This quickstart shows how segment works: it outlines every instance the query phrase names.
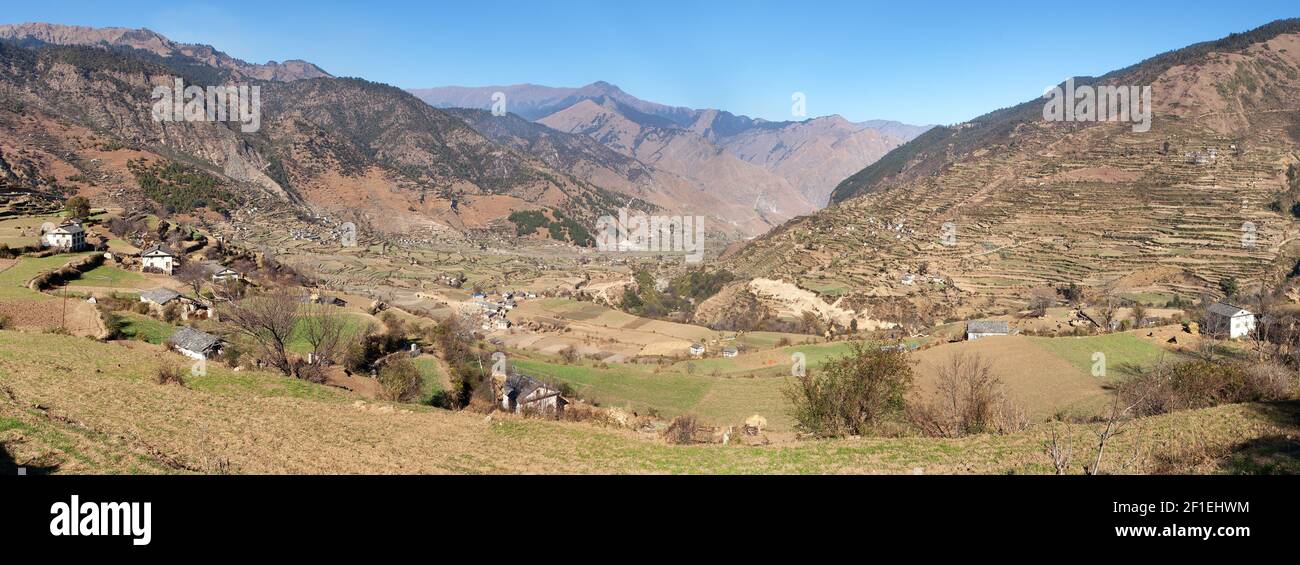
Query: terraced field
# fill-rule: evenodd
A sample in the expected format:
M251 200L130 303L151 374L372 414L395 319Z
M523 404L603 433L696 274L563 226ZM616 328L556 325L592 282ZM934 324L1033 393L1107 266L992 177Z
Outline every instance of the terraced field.
M1084 149L1058 154L1045 147L1042 153L1002 152L1000 158L957 162L939 179L928 180L911 190L870 194L824 211L815 222L798 223L767 240L758 240L732 264L758 276L782 273L805 280L809 289L824 290L829 284L811 282L824 273L858 290L882 287L911 291L898 283L899 273L916 273L920 262L929 262L929 272L948 278L965 294L999 297L1024 296L1031 288L1071 283L1107 290L1124 277L1147 271L1164 274L1140 289L1196 296L1227 278L1257 282L1282 266L1280 259L1297 232L1294 221L1266 208L1279 189L1278 153L1262 145L1233 150L1242 140L1209 133L1172 120L1148 135L1114 134L1104 143L1088 144L1089 131L1072 140ZM1050 125L1025 127L1019 141L1028 146L1047 143ZM1217 157L1201 163L1189 163L1186 154L1214 150ZM1282 137L1282 123L1260 135ZM943 240L946 221L954 225L953 239ZM1166 151L1163 144L1172 138L1177 149ZM789 254L789 247L807 248L804 253Z
M1022 307L1034 290L1076 282L1093 294L1219 296L1220 283L1234 278L1244 290L1265 283L1276 287L1297 263L1300 223L1287 207L1293 187L1287 179L1288 166L1295 166L1297 89L1300 80L1299 37L1289 33L1255 45L1197 54L1196 63L1171 65L1157 58L1104 77L1113 84L1145 84L1177 94L1156 101L1151 131L1134 132L1129 124L1046 122L1039 99L938 130L845 181L837 191L838 203L810 217L788 223L728 257L727 267L754 276L782 275L811 289L871 299L897 295L940 302L965 314ZM903 284L905 274L941 278L949 285Z

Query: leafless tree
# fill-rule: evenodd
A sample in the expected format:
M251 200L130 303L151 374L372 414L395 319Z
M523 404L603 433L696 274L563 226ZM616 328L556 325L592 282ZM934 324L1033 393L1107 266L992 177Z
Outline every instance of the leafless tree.
M1131 313L1134 323L1134 327L1143 327L1143 322L1147 315L1147 308L1141 301L1134 301L1131 309Z
M200 263L193 261L186 261L173 271L173 276L188 286L192 291L196 300L203 300L201 292L208 276L206 269Z
M1047 453L1052 460L1053 466L1057 475L1066 475L1073 457L1074 448L1070 441L1073 429L1069 422L1062 422L1065 428L1064 438L1058 425L1053 425L1051 439L1045 445Z
M1092 464L1083 466L1086 475L1096 475L1100 473L1101 466L1109 441L1125 432L1125 428L1132 420L1133 409L1142 401L1141 399L1121 410L1118 397L1113 400L1104 426L1095 431L1098 441L1097 449Z
M994 432L1002 433L1016 431L1024 427L1024 415L1006 396L1002 382L994 373L991 364L978 354L955 354L940 368L936 396L933 403L909 405L909 415L914 423L929 435L944 437L958 437L971 434Z
M1046 315L1047 311L1052 305L1053 301L1050 297L1042 296L1034 296L1030 301L1028 307L1030 317L1040 318Z
M1112 325L1116 319L1117 313L1117 308L1115 300L1111 296L1106 296L1102 302L1098 309L1098 320L1102 327L1102 332L1108 332L1113 329Z
M223 316L238 333L247 337L256 344L260 351L259 358L287 375L295 375L295 368L287 349L295 328L301 318L296 298L288 291L279 291L247 298L236 302L230 302L225 305Z
M338 313L334 307L317 304L313 304L306 309L303 320L303 336L311 346L314 360L334 363L341 348L345 325L345 321L342 315Z

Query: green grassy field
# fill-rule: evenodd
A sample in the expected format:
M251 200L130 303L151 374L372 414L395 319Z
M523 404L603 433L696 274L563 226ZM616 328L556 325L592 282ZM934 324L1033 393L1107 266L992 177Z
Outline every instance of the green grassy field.
M586 365L566 365L533 359L511 359L514 366L523 373L544 379L552 379L572 385L581 396L607 406L617 406L639 411L653 410L671 416L688 412L700 401L709 385L704 377L692 376L674 372L654 373L653 368L628 365L613 365L608 370Z
M776 347L783 339L788 340L789 344L800 344L808 340L817 340L818 336L813 336L798 334L793 334L774 332L755 331L753 332L747 332L737 338L737 342L744 346L748 350L771 349Z
M130 312L116 312L124 323L121 330L124 337L128 339L140 339L155 344L162 344L174 333L176 326L150 317Z
M1130 373L1133 367L1148 367L1165 358L1172 358L1173 354L1155 345L1129 333L1118 333L1100 336L1080 337L1058 337L1054 338L1036 337L1029 338L1032 343L1062 358L1086 374L1092 375L1093 359L1094 353L1100 352L1105 355L1106 377L1117 378Z
M1142 292L1140 293L1131 293L1121 294L1120 297L1138 302L1148 306L1159 307L1167 306L1177 295L1173 293L1163 292Z
M42 300L53 299L45 295L30 290L25 286L29 281L40 273L61 267L65 264L74 259L88 255L88 253L79 253L75 254L59 254L48 257L39 258L23 257L19 259L17 263L5 270L0 272L0 300Z
M367 318L358 314L347 312L338 312L344 322L343 334L343 343L348 343L365 329L369 322ZM291 339L287 345L289 350L304 355L311 351L311 346L306 337L305 332L307 319L299 320Z
M48 215L44 216L28 216L0 219L0 242L11 247L19 247L35 245L39 244L39 237L36 235L39 231L41 225L47 222L58 224L62 218L58 215ZM20 235L27 230L28 236Z
M436 359L427 356L413 359L413 363L419 370L423 379L423 395L420 401L423 405L431 401L433 397L446 388L444 384L448 377L443 372Z
M150 285L151 280L138 273L109 265L102 265L85 273L79 278L68 283L70 287L88 286L130 288L142 288Z

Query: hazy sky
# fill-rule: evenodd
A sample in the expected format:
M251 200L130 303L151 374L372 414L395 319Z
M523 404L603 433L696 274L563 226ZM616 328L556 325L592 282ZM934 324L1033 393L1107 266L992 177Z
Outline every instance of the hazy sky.
M493 0L327 2L259 1L185 2L1 0L0 23L37 21L96 26L147 27L178 41L206 43L250 62L304 58L339 76L356 76L405 88L449 85L540 84L573 87L604 79L643 99L674 105L717 108L773 120L789 119L793 92L805 93L808 115L840 114L852 120L884 118L920 124L957 122L1032 98L1070 75L1099 75L1167 50L1244 31L1276 19L1300 15L1297 1L1043 2L962 1L820 2L605 1L519 2Z

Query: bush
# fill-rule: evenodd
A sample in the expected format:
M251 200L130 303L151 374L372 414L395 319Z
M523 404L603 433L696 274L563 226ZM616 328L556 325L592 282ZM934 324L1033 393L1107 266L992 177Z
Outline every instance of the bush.
M167 365L163 365L158 368L156 375L156 383L163 385L173 384L181 386L185 386L185 384L182 371L173 367Z
M673 444L681 445L693 443L695 431L698 426L695 416L687 414L675 417L669 424L663 433L664 438L668 443Z
M1296 375L1285 367L1271 363L1256 363L1248 364L1229 361L1197 359L1173 363L1165 363L1123 381L1117 389L1122 403L1134 406L1134 413L1139 416L1155 415L1179 410L1205 408L1229 403L1274 401L1294 398L1297 391Z
M104 325L106 332L103 339L108 340L114 340L121 339L124 335L124 330L126 326L126 320L111 311L104 310L100 312L101 321ZM3 329L3 323L0 323L0 329Z
M559 354L566 364L573 364L577 362L578 356L576 348L572 345L569 345L559 351Z
M293 359L293 366L292 375L299 379L318 384L323 384L328 381L328 376L325 371L324 367L318 364L308 363L302 359Z
M382 389L383 397L387 400L401 402L412 402L419 399L422 394L422 377L417 367L407 357L399 356L385 363L378 373L378 379Z
M919 402L908 406L909 419L926 435L941 437L956 437L984 433L1008 433L1022 430L1028 425L1024 413L1007 398L1001 380L993 374L991 365L978 355L955 354L939 370L939 381L934 401L929 403Z
M181 315L181 307L179 302L174 301L166 306L162 309L162 320L168 323L174 323L180 319Z
M0 330L10 329L11 325L11 320L9 316L4 314L0 314Z
M913 381L912 365L905 350L894 348L884 349L862 343L853 343L851 354L824 364L819 377L809 371L807 375L797 378L794 384L784 392L792 404L791 413L799 430L821 437L833 437L845 435L859 435L876 430L887 421L901 415L905 408L905 397Z
M449 410L456 409L455 400L449 391L439 390L432 395L429 401L429 405L438 408Z
M243 352L234 344L226 344L221 351L222 361L228 366L232 368L239 367Z

